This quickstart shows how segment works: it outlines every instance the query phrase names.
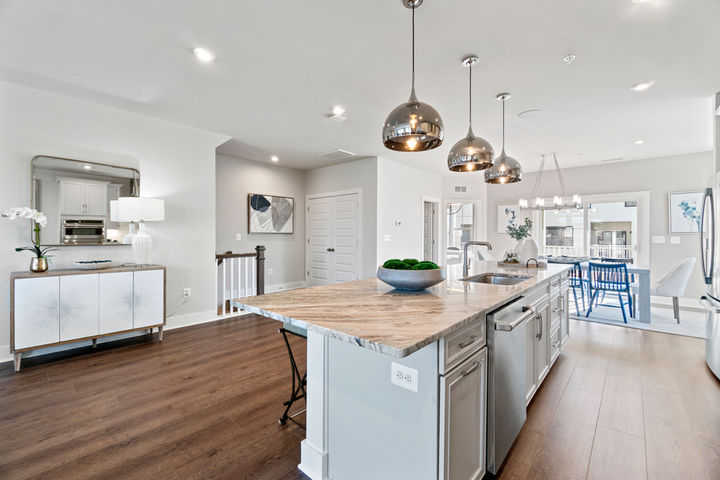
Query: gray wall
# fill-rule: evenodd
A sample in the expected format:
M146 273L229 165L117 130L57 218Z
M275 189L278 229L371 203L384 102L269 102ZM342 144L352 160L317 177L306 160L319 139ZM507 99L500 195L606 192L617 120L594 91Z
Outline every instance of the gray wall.
M356 189L362 189L361 249L362 253L361 278L375 277L377 266L377 233L378 185L378 162L376 156L354 161L317 169L306 172L305 195L335 192Z
M304 281L305 198L304 194L305 172L296 169L260 163L228 156L216 155L216 252L221 253L228 251L239 253L253 252L256 245L264 245L266 249L266 284L269 291L299 285L288 285ZM295 215L294 234L248 234L248 193L257 193L293 197L295 201ZM236 239L236 234L241 234L241 240Z
M668 220L668 192L702 190L714 171L714 159L711 151L698 153L573 168L563 170L563 177L569 194L577 193L585 195L641 191L650 191L650 236L669 235ZM665 244L650 244L650 264L652 281L657 281L677 263L688 256L698 257L697 263L684 297L698 298L704 291L699 264L699 236L695 234L675 235L680 237L680 245L671 245L668 237ZM529 197L536 174L528 173L519 184L503 185L489 185L487 210L488 228L488 238L499 253L514 246L514 242L505 234L497 234L496 229L497 204L516 204L520 197ZM560 192L556 175L545 173L538 194L547 197Z

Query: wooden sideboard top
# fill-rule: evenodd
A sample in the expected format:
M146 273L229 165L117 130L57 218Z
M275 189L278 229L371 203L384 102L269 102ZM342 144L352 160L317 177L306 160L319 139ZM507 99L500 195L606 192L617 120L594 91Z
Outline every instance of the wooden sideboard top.
M165 266L157 265L136 266L132 265L121 265L121 266L92 270L87 270L74 268L56 269L50 269L45 272L37 273L26 271L12 272L10 276L11 279L33 278L61 276L91 274L99 274L125 272L143 271L152 270L165 270Z

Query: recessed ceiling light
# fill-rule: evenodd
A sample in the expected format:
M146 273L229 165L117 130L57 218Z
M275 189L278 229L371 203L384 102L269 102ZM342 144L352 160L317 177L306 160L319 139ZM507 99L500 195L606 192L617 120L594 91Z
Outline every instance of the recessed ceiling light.
M636 4L640 4L649 2L649 0L632 0L632 3Z
M577 58L575 54L569 54L563 58L563 61L567 64L572 64L575 60Z
M271 158L271 161L276 162L280 161L279 160L279 157L278 157L274 155L273 155L269 158Z
M333 116L334 115L342 115L346 112L346 108L340 105L335 105L332 109Z
M633 85L629 88L634 91L644 91L648 89L654 85L656 81L652 80L648 80L648 81L641 82Z
M197 59L205 63L214 61L216 57L214 53L207 49L200 47L198 47L193 50L193 53Z
M90 165L84 165L83 168L87 170L91 170L93 167Z
M645 143L644 140L638 139L640 140L635 140L634 143L636 145L641 145Z

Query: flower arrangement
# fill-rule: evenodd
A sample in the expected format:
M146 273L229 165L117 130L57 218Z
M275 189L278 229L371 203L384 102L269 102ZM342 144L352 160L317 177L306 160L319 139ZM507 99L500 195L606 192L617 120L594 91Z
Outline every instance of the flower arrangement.
M48 247L43 248L40 244L40 230L47 225L47 218L43 213L28 207L14 207L4 213L0 214L0 217L12 219L21 218L32 220L34 227L33 226L34 237L32 246L18 247L14 251L29 251L34 254L36 259L46 259L47 253L57 249ZM47 268L46 261L40 263L45 264L45 271Z
M520 225L516 225L512 224L507 226L507 232L511 238L519 242L526 238L530 238L533 224L532 220L529 218L525 218L524 224Z

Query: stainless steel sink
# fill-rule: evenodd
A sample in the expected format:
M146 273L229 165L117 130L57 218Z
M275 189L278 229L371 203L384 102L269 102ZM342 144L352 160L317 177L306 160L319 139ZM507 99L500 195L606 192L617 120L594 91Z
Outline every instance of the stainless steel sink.
M462 281L477 283L505 285L513 285L524 281L533 277L530 276L513 274L497 273L485 273L459 279Z

